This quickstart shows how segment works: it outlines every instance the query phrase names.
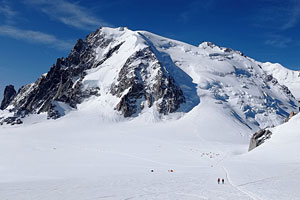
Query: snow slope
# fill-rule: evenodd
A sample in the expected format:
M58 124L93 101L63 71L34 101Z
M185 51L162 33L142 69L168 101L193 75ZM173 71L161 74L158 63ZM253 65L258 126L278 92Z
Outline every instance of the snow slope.
M281 124L290 111L297 109L298 102L292 97L286 94L279 84L273 84L265 81L265 71L261 68L260 63L243 55L239 52L217 46L206 41L197 47L184 43L166 38L144 31L133 31L126 29L120 29L102 28L104 33L113 41L112 46L124 42L116 54L111 57L98 67L87 71L88 75L84 78L83 82L84 88L95 87L99 87L101 96L98 99L102 108L105 107L104 115L108 113L114 113L113 109L119 100L118 98L108 95L112 84L118 84L116 76L130 55L139 50L150 47L159 61L167 70L175 80L182 90L186 100L186 104L182 105L178 111L186 112L192 109L200 102L202 97L208 97L215 102L215 106L230 114L237 119L243 124L251 129L264 128L268 126L277 125ZM155 121L160 120L161 116L155 113L155 109L151 109L153 114L152 118ZM145 109L140 115L149 115ZM104 51L105 52L110 51L108 46ZM97 56L101 50L96 50ZM150 71L149 75L156 72ZM147 81L153 81L153 78Z
M298 103L294 98L288 95L282 86L277 84L277 81L267 81L266 74L260 62L254 60L245 56L240 52L218 46L209 42L204 42L197 47L187 44L169 39L144 31L139 32L154 50L157 54L160 60L169 70L174 77L176 81L182 85L189 82L186 78L182 76L181 70L185 72L188 76L192 78L192 82L196 84L198 89L197 93L199 97L208 96L217 104L223 105L224 112L229 112L247 126L254 129L258 127L263 128L274 125L278 125L283 122L281 117L284 116L292 110L296 110ZM291 110L286 110L286 108L291 108Z
M124 120L121 116L132 118L142 118L146 115L147 120L158 121L169 118L177 118L186 114L195 109L202 100L214 102L214 107L229 116L234 122L238 120L240 124L252 130L279 125L287 118L290 112L298 110L299 103L286 86L279 83L277 79L270 75L266 64L258 62L244 55L240 52L227 48L220 47L210 42L204 42L198 46L194 46L181 42L159 36L145 31L133 31L126 28L107 28L103 27L87 36L85 40L79 40L67 58L58 59L57 64L52 67L49 72L40 77L35 83L26 85L22 89L10 103L6 109L11 111L18 119L28 114L37 114L47 112L49 118L56 118L67 114L71 107L78 110L92 105L102 115L115 121ZM63 107L68 109L63 112ZM0 115L4 119L8 117Z
M300 100L300 89L299 91L300 83L300 72L288 69L277 63L274 64L269 62L265 62L267 63L262 63L263 68L267 73L272 75L277 79L279 83L287 86L291 91L296 98L296 99Z
M281 124L289 112L297 109L298 104L285 87L267 73L264 64L253 60L236 51L220 47L208 42L203 43L197 47L158 36L145 31L131 31L125 28L111 29L102 27L101 32L109 42L92 50L95 61L90 63L93 67L83 71L87 74L81 80L84 92L99 87L97 95L90 96L78 104L75 109L60 101L53 102L63 116L55 120L51 119L47 120L47 113L31 114L22 119L23 124L13 126L6 124L0 126L0 199L19 200L41 200L140 199L195 199L284 200L299 199L300 193L298 188L300 177L299 136L298 132L300 116L296 116L287 123L272 129L272 138L248 154L249 139L256 130L268 126ZM124 95L128 94L129 89L124 90L120 97L111 93L111 86L119 84L118 74L129 58L145 48L155 54L155 59L150 59L149 66L139 78L146 82L146 86L155 85L155 66L162 66L162 71L174 79L183 92L186 102L181 104L177 111L165 115L157 111L158 103L151 106L145 106L133 116L125 118L115 109L116 105ZM37 82L24 89L24 93L18 95L14 102L23 100L37 86ZM103 57L119 43L123 43L112 55L102 61ZM144 64L145 60L137 58L129 66ZM14 115L7 109L0 112L0 116ZM225 178L225 184L217 184L217 177ZM140 104L145 99L137 99L136 104ZM81 79L77 77L72 77L75 83ZM127 75L131 78L131 70Z
M23 200L36 199L42 200L59 199L69 200L86 199L223 199L234 199L249 200L257 199L272 200L277 199L284 200L299 199L300 194L298 188L300 175L299 148L299 116L294 117L287 123L272 130L275 134L264 144L247 154L249 132L238 123L230 123L231 117L218 112L210 102L202 101L198 110L193 110L191 115L175 120L163 122L151 122L138 119L116 123L112 121L106 121L100 120L102 116L91 109L80 112L72 111L66 116L56 120L41 121L35 124L26 124L9 127L2 126L0 130L0 171L1 199ZM226 179L224 185L217 185L217 177Z
M225 166L228 167L228 173L230 173L232 182L242 190L246 191L256 199L299 199L300 197L299 193L300 173L300 134L299 130L300 126L300 115L298 114L286 123L271 129L272 133L271 139L267 140L264 144L248 153L231 159L231 161L226 162ZM242 175L243 172L248 172Z

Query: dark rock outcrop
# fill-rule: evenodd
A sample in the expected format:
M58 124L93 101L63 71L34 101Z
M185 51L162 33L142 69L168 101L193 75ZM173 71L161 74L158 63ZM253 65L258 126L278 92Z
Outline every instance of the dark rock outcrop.
M166 114L174 112L179 108L181 104L185 102L185 98L181 89L176 83L168 71L164 68L150 48L146 48L137 52L128 59L120 71L118 76L117 83L111 86L111 93L121 98L120 102L116 106L116 110L120 111L125 117L129 117L140 112L145 106L152 107L154 102L156 102L157 109L159 113Z
M48 117L54 119L58 118L75 108L86 99L90 97L103 95L103 98L95 98L106 113L106 106L111 106L108 110L114 108L125 117L135 117L149 108L163 115L175 112L188 112L200 102L200 96L210 96L219 103L237 110L243 112L244 116L234 115L237 119L251 129L258 126L266 127L274 121L278 122L277 117L283 120L287 117L290 111L297 108L298 104L294 102L294 98L287 87L281 86L273 76L265 74L262 69L256 69L256 63L251 60L249 65L245 63L238 67L224 65L229 70L215 70L213 66L202 66L200 59L198 64L193 62L189 64L190 56L197 56L197 58L209 59L212 63L238 59L235 54L239 52L226 48L219 47L212 43L204 43L199 47L208 48L215 48L216 52L208 50L207 55L175 42L163 39L153 43L151 34L144 32L131 31L124 28L114 29L100 28L83 39L79 39L70 53L66 58L59 58L46 74L37 79L35 83L29 84L20 88L18 92L8 92L3 103L3 108L9 108L10 113L1 111L0 122L12 123L30 114L47 113ZM232 86L233 81L226 83L227 77L242 84L242 89ZM278 92L274 95L273 88L277 91L288 98L277 98ZM232 97L237 100L238 106L232 105L233 101L229 101ZM264 116L268 118L265 124L262 118ZM259 92L252 93L255 88ZM176 49L173 56L172 48ZM181 53L185 54L182 58Z
M49 118L56 119L63 115L58 105L62 103L74 108L85 99L91 96L98 96L100 88L96 86L83 87L82 82L86 75L88 70L99 67L120 49L124 42L116 40L108 35L104 30L102 33L101 28L96 31L88 35L84 40L79 39L67 58L59 58L46 74L42 75L35 83L29 84L24 86L19 89L18 93L8 93L2 107L12 106L10 111L14 113L14 120L10 119L2 122L13 124L18 118L31 114L47 113ZM159 113L166 114L176 111L180 106L180 104L185 102L185 98L181 89L167 70L162 65L149 46L131 55L121 69L116 80L118 82L111 85L111 93L121 99L114 109L121 112L124 117L129 117L139 113L145 106L152 107L154 103ZM100 55L98 50L103 51Z
M6 108L7 108L7 107L16 95L16 92L13 85L9 85L5 87L3 99L1 103L0 109L3 110Z
M288 117L286 118L285 122L287 122L293 117L297 114L298 113L296 113L292 111L291 111Z
M85 89L83 91L81 82L86 75L85 71L98 66L99 64L95 59L95 51L96 47L107 47L110 41L106 40L101 33L101 29L98 29L97 31L87 36L85 40L79 39L67 58L58 58L56 64L50 68L49 72L39 78L35 83L26 85L20 88L17 94L11 89L6 92L5 99L3 100L1 108L5 108L9 105L13 105L11 111L17 116L24 116L28 114L47 112L49 118L57 118L61 115L55 110L56 106L53 106L53 101L59 101L67 104L70 106L75 108L78 103L82 102L83 99L93 95L98 95L98 87ZM119 46L113 48L109 51L109 55L105 55L103 59L106 59L114 53L119 48L121 44ZM5 122L10 123L11 119Z
M248 150L250 151L257 147L263 143L266 141L264 140L270 139L272 134L273 133L269 130L265 129L262 129L260 130L253 135L250 140L249 148Z
M257 147L258 146L265 142L265 140L270 139L272 134L272 132L270 130L266 129L261 129L252 136L250 140L249 148L248 150L250 151ZM286 118L285 122L288 122L291 118L295 116L296 114L295 112L291 111L288 117L289 118Z
M23 123L22 120L16 117L7 117L9 118L5 118L2 122L1 120L0 125L3 125L4 123L14 125L18 124L22 124Z

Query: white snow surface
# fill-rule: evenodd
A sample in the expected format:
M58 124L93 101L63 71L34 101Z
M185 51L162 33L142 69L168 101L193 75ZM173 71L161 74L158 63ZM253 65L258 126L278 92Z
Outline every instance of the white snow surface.
M286 85L291 91L296 98L297 99L300 101L300 89L299 91L300 85L300 71L296 71L288 69L277 63L274 64L269 62L265 62L267 63L262 63L263 68L267 73L272 75L278 80L280 84Z
M119 72L127 61L138 52L150 48L157 58L148 62L148 67L140 72L149 91L156 80L158 69L160 65L171 75L182 90L186 102L182 104L175 114L165 116L156 112L156 106L160 101L154 102L152 107L140 110L132 117L145 118L152 121L158 121L170 118L174 119L187 114L198 106L201 101L207 98L214 103L214 107L231 116L233 122L237 120L244 126L252 130L279 125L283 122L290 112L298 110L299 102L283 88L284 84L291 89L293 96L298 97L299 73L284 68L276 64L258 62L248 57L244 56L241 52L217 46L209 42L204 42L198 46L191 45L163 37L144 31L133 31L126 28L109 28L103 27L88 39L92 44L100 35L109 45L100 45L92 50L95 60L93 64L94 68L85 71L86 75L82 81L82 90L93 90L97 88L99 95L86 99L84 103L78 106L78 112L92 105L102 115L114 121L124 120L115 109L120 101L120 97L111 95L111 88L118 85ZM7 110L13 109L12 104L19 104L37 85L29 84L23 88L24 92L18 95L7 108ZM64 115L70 111L66 106L57 106L58 112ZM147 61L135 57L132 66L136 66ZM271 74L278 80L266 81L266 76ZM105 59L105 55L116 47L120 47ZM73 81L75 86L80 77L75 77ZM128 89L121 94L121 98L130 91ZM130 76L136 72L132 69L127 75ZM143 98L136 101L144 104ZM57 101L57 105L62 104Z
M99 112L110 117L119 119L119 114L114 109L121 99L110 94L111 85L118 85L118 74L128 58L138 51L150 47L159 61L170 73L182 90L186 99L186 103L181 105L176 115L180 116L194 108L200 103L203 97L209 97L211 101L215 103L215 107L217 107L238 120L247 127L254 130L281 124L291 111L297 111L298 101L284 93L280 84L266 83L265 77L268 73L269 68L264 69L265 64L256 61L250 58L245 56L240 52L217 46L208 42L204 42L197 47L181 42L166 38L144 31L132 31L126 28L102 28L100 33L106 38L111 40L110 44L104 49L100 47L95 50L96 57L100 60L104 54L117 45L122 44L119 49L99 66L88 71L83 81L83 88L87 89L96 87L100 89L100 97L88 99L86 101L98 101L98 107L102 108ZM137 113L141 119L145 115L152 115L152 120L157 121L168 117L155 113L155 103L154 108L148 109L144 109L141 113ZM147 74L151 75L146 79L150 87L156 75L155 62L150 64ZM137 59L133 65L143 61ZM124 95L130 90L126 90L123 94Z
M4 126L0 127L0 199L21 200L47 200L127 199L199 199L284 200L299 199L300 161L299 129L300 117L296 116L287 123L273 129L272 138L259 147L248 153L249 129L242 127L239 122L233 123L231 117L217 110L210 102L202 101L198 107L192 110L190 115L186 115L176 120L170 120L162 122L150 122L143 119L138 119L116 123L108 120L93 110L77 111L71 111L68 115L56 120L43 120L33 124L28 121L22 125L10 127ZM217 184L217 177L225 178L225 184Z
M102 28L104 33L114 41L108 49L96 49L99 58L115 45L124 42L118 51L97 68L91 69L83 81L84 88L100 87L100 96L94 96L86 100L75 109L71 109L60 102L56 102L64 116L55 120L46 120L46 114L30 116L24 119L24 124L14 126L6 125L0 126L0 199L19 200L50 200L135 199L190 200L194 199L215 200L233 199L244 200L300 200L299 186L300 182L300 118L298 114L286 123L271 129L273 133L272 138L251 152L247 152L251 135L259 128L256 123L263 127L281 124L283 119L275 110L274 103L279 102L289 113L293 108L288 97L284 94L278 85L266 85L262 78L270 71L267 65L244 56L239 52L216 46L210 43L203 43L197 47L165 38L143 31L131 31L125 28ZM154 106L143 110L136 118L124 119L114 108L119 99L109 93L110 84L116 81L117 74L130 55L148 46L154 49L159 60L169 71L183 90L188 101L186 106L189 110L170 114L166 116L158 114ZM224 178L226 184L217 184L217 178ZM9 115L5 109L0 115ZM270 105L266 107L266 101L271 101ZM280 81L280 76L272 75Z

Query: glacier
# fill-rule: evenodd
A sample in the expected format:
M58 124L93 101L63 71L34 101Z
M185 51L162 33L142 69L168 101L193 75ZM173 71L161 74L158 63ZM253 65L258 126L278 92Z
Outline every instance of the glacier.
M284 123L290 112L298 112L299 106L299 72L286 69L279 64L263 63L247 57L243 53L208 42L195 46L156 35L146 31L133 31L126 28L112 28L102 27L89 35L83 40L79 39L68 57L58 59L47 73L38 78L36 82L23 86L5 108L0 111L0 178L0 198L18 200L31 199L69 199L201 199L282 200L299 199L300 193L298 189L300 177L299 130L299 114ZM248 152L249 141L253 133L264 128L270 129L273 134L264 144ZM11 125L7 119L13 121L19 119L23 123ZM217 178L225 178L225 184L217 184Z

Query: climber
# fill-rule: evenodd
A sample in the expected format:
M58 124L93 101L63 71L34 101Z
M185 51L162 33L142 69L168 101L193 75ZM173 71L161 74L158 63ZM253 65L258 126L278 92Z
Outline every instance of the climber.
M220 184L220 178L218 178L217 182L218 180L218 184Z
M224 179L222 179L222 184L224 184Z

